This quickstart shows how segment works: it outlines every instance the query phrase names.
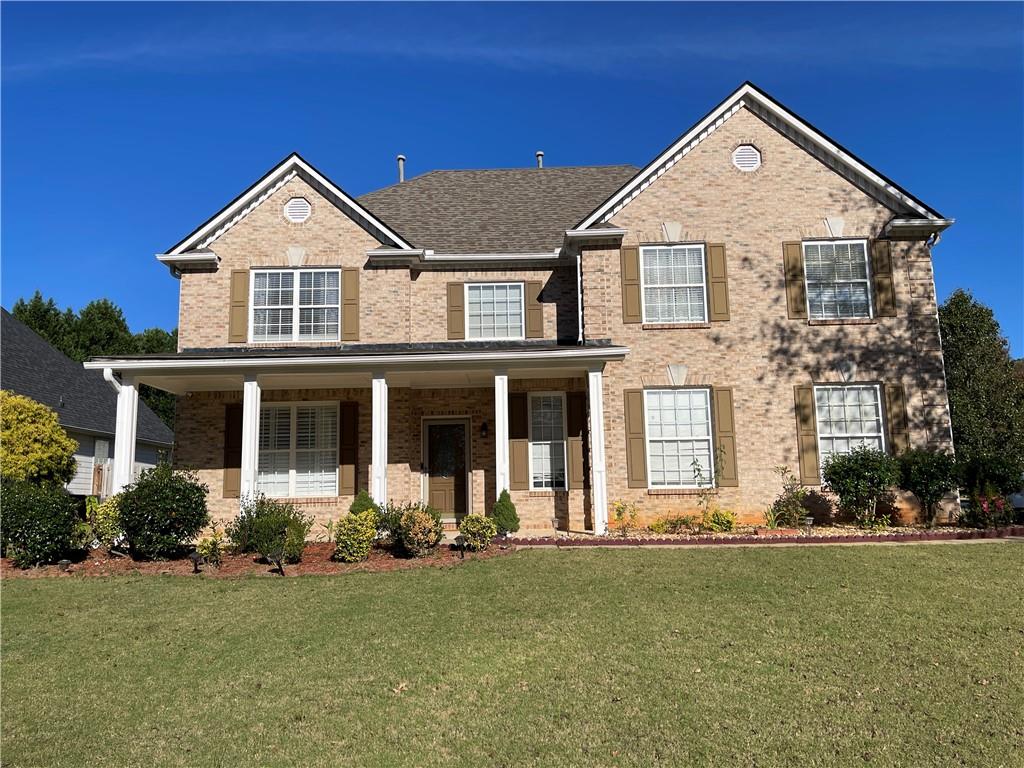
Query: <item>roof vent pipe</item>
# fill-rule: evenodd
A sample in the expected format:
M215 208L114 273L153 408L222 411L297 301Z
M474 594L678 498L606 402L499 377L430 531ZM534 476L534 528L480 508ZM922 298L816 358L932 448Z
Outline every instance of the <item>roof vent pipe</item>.
M405 165L406 157L402 154L397 155L398 173L398 179L399 183L404 182L405 178Z
M538 151L535 153L537 162L537 168L543 168L543 163L544 151Z

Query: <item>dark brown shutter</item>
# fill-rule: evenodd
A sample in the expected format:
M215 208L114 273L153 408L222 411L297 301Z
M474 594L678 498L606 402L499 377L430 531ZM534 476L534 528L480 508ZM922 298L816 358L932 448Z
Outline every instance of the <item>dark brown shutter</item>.
M794 387L799 461L799 474L801 483L805 485L821 485L818 455L816 423L816 416L813 386L805 386Z
M358 341L360 336L359 320L360 312L359 300L360 296L360 270L356 268L344 268L341 275L341 337L343 341Z
M888 434L889 452L897 455L909 449L909 428L904 387L900 384L886 384L884 388Z
M232 270L230 276L229 318L228 331L228 339L230 343L243 343L248 341L248 310L249 288L249 270Z
M725 244L708 244L707 249L707 279L709 303L708 317L710 322L730 321L729 298Z
M588 486L585 462L584 435L586 428L586 392L570 392L566 394L567 454L567 471L568 488L573 489L584 488Z
M460 340L465 338L465 291L463 283L447 283L447 331L449 340Z
M529 471L529 432L527 398L527 393L510 393L508 396L509 404L509 474L510 490L528 490L530 486Z
M884 240L875 240L870 243L872 276L874 291L874 312L877 317L897 317L897 309L892 267L891 250L891 242Z
M647 488L646 450L645 425L643 399L643 390L625 390L624 395L624 415L627 449L627 486L631 488Z
M736 436L734 416L733 389L717 386L713 391L714 425L716 471L716 485L720 487L735 487L739 486L736 447Z
M543 311L540 296L544 284L540 281L528 281L525 285L526 294L525 299L525 338L543 338L544 334L543 321Z
M242 403L234 403L225 405L224 424L223 483L223 498L240 498L240 493L242 441Z
M789 242L783 244L784 254L784 268L788 315L789 319L804 319L808 318L806 295L806 289L803 262L802 242Z
M622 302L623 323L642 323L642 304L640 271L639 248L635 246L622 246L620 253L620 267Z
M339 495L355 495L358 458L359 412L358 402L341 402L340 407L339 440L339 465L338 488Z

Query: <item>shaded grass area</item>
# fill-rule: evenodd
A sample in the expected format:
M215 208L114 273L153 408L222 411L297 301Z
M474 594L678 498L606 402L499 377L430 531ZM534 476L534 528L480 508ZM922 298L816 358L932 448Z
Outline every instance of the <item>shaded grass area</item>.
M2 758L4 766L140 765L381 766L919 765L1020 766L1024 747L1024 547L1017 542L975 545L687 550L530 551L450 569L327 577L211 579L175 577L9 580L2 585Z

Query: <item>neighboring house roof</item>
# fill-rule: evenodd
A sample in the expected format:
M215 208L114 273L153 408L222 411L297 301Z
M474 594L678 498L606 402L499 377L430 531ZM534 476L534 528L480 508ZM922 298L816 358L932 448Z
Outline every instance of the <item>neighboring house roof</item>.
M0 326L0 387L28 397L51 408L57 413L60 424L67 429L114 436L115 431L117 396L100 371L91 371L66 356L1 307L2 319ZM170 446L174 439L173 433L145 403L139 402L137 440Z
M403 182L361 196L358 201L398 228L418 247L454 254L509 253L550 253L563 246L566 230L634 176L638 169L631 165L596 166L478 170L448 170L432 171Z

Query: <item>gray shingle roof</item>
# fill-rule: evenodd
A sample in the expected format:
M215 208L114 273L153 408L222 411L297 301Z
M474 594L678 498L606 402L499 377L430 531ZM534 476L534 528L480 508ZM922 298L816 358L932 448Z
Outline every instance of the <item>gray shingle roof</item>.
M87 370L80 364L67 357L1 307L2 319L0 326L0 387L24 395L57 411L60 424L66 428L111 435L115 433L117 395L98 371ZM147 405L139 402L137 438L142 441L169 445L173 443L173 433Z
M417 247L432 249L440 253L548 253L562 245L565 232L597 207L634 176L638 169L631 165L515 169L432 171L404 182L361 196L358 201Z

